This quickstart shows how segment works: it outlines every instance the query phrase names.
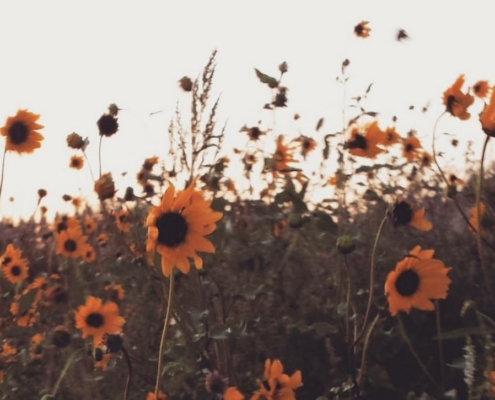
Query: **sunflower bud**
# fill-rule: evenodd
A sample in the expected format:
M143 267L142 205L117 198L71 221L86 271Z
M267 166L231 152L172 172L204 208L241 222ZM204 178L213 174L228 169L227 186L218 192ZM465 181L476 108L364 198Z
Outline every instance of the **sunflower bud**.
M96 362L98 362L102 361L104 353L102 349L98 347L95 347L93 351L93 357Z
M116 117L118 114L119 110L120 110L116 104L113 103L109 105L108 110L109 114L114 117Z
M115 185L111 173L104 174L95 182L94 189L98 196L101 201L108 199L113 197L115 193Z
M38 191L38 195L40 199L46 196L47 195L47 191L44 189L39 189Z
M125 192L124 199L126 201L130 201L134 200L135 196L134 193L134 189L131 187L127 187Z
M75 149L83 149L85 145L85 142L82 137L78 134L74 132L67 136L66 140L69 147Z
M116 353L122 350L123 346L123 339L121 335L117 334L106 334L103 339L104 339L104 343L107 348L107 353Z
M356 246L355 240L352 236L344 235L346 236L342 236L337 239L337 248L340 253L346 255L351 253L355 250Z
M52 344L56 346L56 347L63 348L67 347L70 344L71 340L71 336L68 330L65 326L60 325L55 328L52 335Z
M283 74L287 72L288 70L288 66L287 62L284 61L284 62L280 64L278 68L279 68L279 71Z
M118 124L117 118L110 114L103 114L97 122L97 124L99 131L100 136L105 136L109 137L116 133L118 130L119 125Z
M183 90L186 92L190 92L192 89L193 83L190 77L184 76L179 80L179 84L182 90Z

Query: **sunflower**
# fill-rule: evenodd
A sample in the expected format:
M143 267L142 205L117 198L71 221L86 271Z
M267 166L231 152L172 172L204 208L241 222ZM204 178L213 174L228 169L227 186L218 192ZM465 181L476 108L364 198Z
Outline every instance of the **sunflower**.
M303 136L299 138L299 140L301 147L301 154L305 157L310 152L316 148L316 142L314 139L307 137Z
M11 263L13 261L12 260L20 258L22 254L22 250L18 249L17 249L12 245L14 244L8 244L5 250L0 259L0 265L5 266Z
M43 136L36 130L43 128L43 126L37 123L39 116L26 110L18 110L17 114L13 117L8 117L5 126L0 129L0 134L6 137L6 151L17 151L19 154L24 153L30 153L41 146L40 142L43 140Z
M115 193L115 184L112 177L111 173L105 173L96 181L94 185L94 189L97 194L99 199L102 201L113 197Z
M388 298L390 312L393 317L400 311L410 312L412 308L426 311L430 311L434 310L434 305L431 299L446 299L448 290L451 280L447 275L450 268L446 268L443 262L432 258L433 254L433 250L423 250L417 245L412 252L401 261L397 263L395 270L390 272L387 277L385 285L385 293Z
M87 245L85 249L83 251L82 257L85 262L88 263L94 262L96 259L96 254L94 249L91 245Z
M97 122L98 130L99 128L99 133L101 136L105 136L109 137L116 133L118 129L119 126L116 118L112 115L108 114L103 114Z
M61 232L69 229L72 230L76 230L80 232L82 235L82 230L79 222L77 218L73 217L63 216L61 217L56 219L54 224L54 228L53 228L57 233L61 233Z
M476 83L473 87L473 94L477 97L482 99L486 97L490 89L488 81L482 80Z
M86 233L91 233L95 231L97 226L95 220L91 217L86 217L84 221L84 226Z
M421 167L430 167L433 161L433 157L428 153L427 152L423 152L420 157L420 163Z
M355 156L371 158L372 159L376 157L380 153L384 151L384 150L376 146L379 144L383 144L384 140L384 133L378 127L376 121L362 128L354 127L351 132L350 140L345 143L344 148L349 150L349 153Z
M452 115L462 120L466 120L470 118L470 113L467 112L467 108L474 102L474 97L469 94L465 94L460 90L464 83L464 75L460 75L453 85L444 92L443 97L443 102L446 107L446 111Z
M401 137L393 127L388 127L384 132L384 136L383 145L388 146L394 145L400 141Z
M168 277L175 266L182 272L188 274L190 267L188 258L192 258L197 269L202 269L202 260L195 252L199 251L213 253L215 249L212 243L203 236L211 233L215 230L217 221L222 218L222 213L213 211L210 207L212 201L207 201L202 198L202 192L194 190L195 180L185 190L175 193L175 187L171 184L162 197L161 204L151 210L147 218L148 235L146 247L147 251L151 252L155 249L161 256L162 273Z
M75 169L79 170L83 168L84 163L84 159L82 157L75 155L73 155L70 160L69 167Z
M127 232L131 231L130 230L130 223L128 222L129 218L129 213L125 209L121 209L114 212L114 215L117 227L120 231Z
M260 137L266 134L266 131L262 131L259 127L253 127L247 128L249 127L245 126L241 128L240 132L246 132L248 136L250 141L256 141L260 139Z
M142 166L143 169L150 172L154 166L155 165L157 164L159 159L157 156L152 156L154 157L146 158Z
M425 219L424 216L425 211L424 207L415 211L414 212L412 208L407 202L400 198L398 198L396 202L392 211L392 217L394 226L405 226L409 225L419 230L426 231L431 230L432 226L431 222Z
M159 391L158 398L158 400L167 400L167 396L161 391ZM153 392L148 392L146 399L147 400L156 400L155 396Z
M408 138L404 139L403 144L403 156L410 162L414 160L418 155L418 149L422 148L421 144L416 136L412 135L411 134Z
M85 305L80 305L75 312L75 319L76 327L81 330L83 339L89 336L93 336L95 343L99 343L102 339L105 333L119 333L125 321L125 319L119 315L118 305L113 302L107 302L103 304L101 299L92 296L88 296Z
M105 286L104 289L105 290L109 292L109 295L112 301L122 300L123 299L125 294L125 290L123 289L122 285L113 282Z
M88 245L86 243L87 236L83 236L80 230L72 229L68 229L60 232L57 236L57 254L72 258L83 257Z
M10 262L2 266L2 269L5 277L9 282L14 283L21 283L27 278L29 269L27 263L25 259L18 257L14 257L16 258L12 258Z
M495 87L492 88L492 92L489 104L485 107L481 114L479 118L482 126L482 130L488 135L495 138Z
M355 35L362 38L365 38L369 37L369 36L371 29L368 27L369 21L362 21L354 27L354 31Z
M97 243L101 246L105 246L107 243L109 239L107 234L103 233L100 233L96 239Z
M288 146L283 143L284 139L284 135L279 135L276 142L276 149L272 157L272 162L271 167L273 172L280 172L282 173L286 171L290 168L289 163L295 162L293 155L293 148Z
M250 400L296 400L294 390L302 386L303 386L301 372L297 371L290 377L283 373L283 364L277 359L272 362L269 358L265 362L264 380L260 384L260 389L254 393Z
M236 387L228 387L226 391L223 394L223 400L243 400L245 397L238 391Z

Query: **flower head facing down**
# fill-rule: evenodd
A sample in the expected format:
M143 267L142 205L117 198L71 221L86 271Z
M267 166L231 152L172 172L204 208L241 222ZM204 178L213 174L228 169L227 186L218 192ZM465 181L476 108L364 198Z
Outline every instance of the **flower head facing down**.
M12 117L8 117L4 127L0 128L0 134L6 137L6 151L15 151L19 153L30 153L41 146L40 142L45 138L36 130L38 130L44 127L36 122L40 116L25 110L18 110L17 114Z
M109 137L116 133L118 129L119 126L117 120L113 115L109 114L103 114L97 122L98 130L99 128L99 133L101 136L105 136Z
M412 135L410 135L410 136L403 140L403 156L410 162L412 161L419 156L418 150L422 148L421 144L416 136Z
M430 222L424 218L424 214L425 210L424 208L414 211L411 206L407 202L400 198L398 198L392 210L392 219L395 226L405 226L409 225L419 230L426 231L431 230L432 226L431 222Z
M95 343L99 344L102 340L105 334L112 334L119 333L125 321L125 319L119 315L119 311L117 305L113 302L107 302L103 304L101 299L92 296L88 296L84 305L79 306L75 312L75 319L76 327L81 330L83 339L89 336L93 336Z
M447 274L450 269L445 267L443 262L433 258L433 250L423 250L417 245L404 259L397 263L396 268L388 274L385 286L385 293L388 299L390 312L393 317L400 311L409 313L413 307L420 310L429 311L434 310L434 305L431 299L446 299L448 290L451 281Z
M485 107L481 114L479 118L482 126L482 129L488 136L495 137L495 87L492 88L492 92L489 104Z
M297 371L289 377L288 375L283 373L283 364L277 359L272 362L269 358L265 361L264 380L260 384L260 389L254 393L250 400L294 400L296 399L294 390L303 386L301 372Z
M111 173L105 173L96 181L94 185L94 189L98 196L98 198L102 201L113 197L115 193L115 185Z
M460 75L451 87L446 90L443 95L443 102L446 107L446 111L452 115L462 120L466 120L470 118L470 113L467 112L468 107L474 102L474 97L466 92L466 94L461 91L461 89L464 83L464 75Z
M362 21L354 27L354 31L355 35L361 38L365 38L369 37L371 29L368 26L369 22L367 21Z
M202 192L194 190L195 181L184 190L176 193L173 184L166 190L159 206L152 209L147 217L146 226L148 227L147 252L155 250L161 255L161 264L163 274L168 277L175 266L183 273L188 273L190 268L189 258L193 260L197 269L202 269L202 259L195 253L198 251L212 253L216 250L212 243L204 237L215 230L217 221L221 219L222 213L213 211L210 206L212 202L203 199Z

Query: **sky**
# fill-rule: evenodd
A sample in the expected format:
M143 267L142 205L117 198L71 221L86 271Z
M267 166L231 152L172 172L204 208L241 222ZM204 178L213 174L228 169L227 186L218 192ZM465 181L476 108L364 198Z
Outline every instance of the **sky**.
M124 110L119 113L120 132L103 143L103 171L113 171L119 188L125 189L127 182L117 180L123 171L133 178L145 157L166 155L167 129L177 102L187 107L189 96L178 88L177 82L183 75L198 76L213 50L218 50L214 92L221 96L218 118L219 126L227 121L227 146L239 143L239 128L254 125L264 115L261 108L270 98L269 90L256 79L254 68L277 77L279 63L286 61L290 69L283 81L289 88L289 107L278 116L276 129L290 136L301 132L312 136L318 118L325 117L325 133L342 130L343 90L336 81L343 59L351 60L346 96L361 95L371 82L373 87L365 106L380 112L380 123L389 124L393 115L399 116L397 127L404 132L416 128L421 136L430 134L434 120L445 109L441 102L442 94L461 73L466 75L467 87L482 78L495 84L491 37L492 18L495 5L490 1L458 2L454 1L305 1L169 1L28 1L0 1L0 46L3 56L0 65L0 124L21 107L41 115L39 122L44 125L42 147L31 155L7 154L4 189L0 203L0 216L27 216L34 210L37 188L46 188L56 209L70 211L70 207L59 200L64 193L85 196L91 192L92 180L88 171L75 171L67 168L72 153L66 146L65 137L74 131L89 139L88 156L95 173L98 168L97 156L98 136L96 121L112 102ZM477 141L477 119L461 124L446 117L439 130ZM370 21L371 35L365 40L355 37L353 27L362 20ZM394 39L398 29L406 29L411 39L400 43ZM302 116L297 125L287 116L295 112ZM429 102L431 106L426 116L418 110Z

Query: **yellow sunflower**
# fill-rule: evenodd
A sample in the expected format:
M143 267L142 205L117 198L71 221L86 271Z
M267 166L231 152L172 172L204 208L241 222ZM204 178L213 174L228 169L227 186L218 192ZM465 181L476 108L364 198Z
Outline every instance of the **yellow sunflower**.
M304 157L310 152L315 149L317 144L315 140L311 138L304 136L303 136L299 138L299 140L301 147L301 153Z
M114 211L114 215L117 227L120 231L126 232L130 232L129 213L124 209L119 209L121 210Z
M394 226L405 226L409 225L419 230L428 231L432 229L432 224L427 220L424 217L425 210L424 207L415 211L413 211L412 207L405 201L401 198L398 198L392 211L392 217Z
M12 260L20 258L22 254L22 252L20 249L16 249L13 245L14 244L8 244L5 250L0 259L0 263L3 267L4 266L8 265Z
M495 138L495 87L492 88L492 92L489 104L485 107L481 114L479 118L482 126L482 130L488 135Z
M84 159L82 157L75 155L73 155L70 160L69 167L75 169L79 170L83 168L84 163Z
M119 284L114 283L116 282L112 282L104 287L104 291L105 290L109 292L110 299L113 301L121 300L124 298L125 292L124 288Z
M228 387L224 393L223 394L223 400L242 400L246 397L240 393L236 387Z
M60 232L57 236L57 249L56 253L63 256L72 258L83 257L84 253L88 246L86 242L87 237L83 235L80 230L74 229L67 229Z
M301 372L297 371L289 377L289 376L283 373L283 364L277 359L272 362L269 358L265 362L264 380L260 384L260 389L253 394L250 400L294 400L296 399L294 390L303 386Z
M433 250L421 250L418 245L412 252L396 265L395 270L389 273L385 284L385 293L388 298L390 312L393 317L400 311L410 312L412 308L426 311L430 311L434 310L434 303L430 300L435 299L446 299L448 290L451 280L447 275L450 268L446 268L443 262L432 258L433 254Z
M386 146L390 146L395 144L399 142L401 138L400 134L392 127L388 127L384 132L384 139L383 144Z
M43 140L43 136L36 130L43 128L43 126L37 123L39 116L26 110L18 110L16 115L8 118L4 127L0 128L0 134L6 137L6 151L16 151L19 153L30 153L41 146L40 142Z
M202 198L202 192L194 190L194 180L186 189L175 194L175 187L171 184L162 197L161 204L151 210L147 218L148 235L146 247L149 253L155 249L161 256L162 273L168 277L175 266L183 273L188 273L190 268L189 258L192 258L197 269L202 269L202 260L195 251L214 253L215 249L212 243L204 237L215 230L217 221L222 218L222 213L213 211L210 206L212 201L207 201Z
M27 263L25 259L18 257L16 257L11 259L9 263L2 266L2 268L5 278L12 283L21 283L27 278L29 269Z
M293 150L294 149L283 143L284 139L284 135L279 135L276 142L276 149L272 157L272 164L271 166L274 173L279 172L284 173L290 168L289 163L297 161L293 157Z
M474 97L469 94L464 94L461 90L464 83L464 75L460 75L453 85L444 92L443 97L443 102L446 107L446 111L452 115L462 120L466 120L470 118L470 113L467 112L467 108L474 102Z
M418 151L421 147L422 148L421 144L416 136L411 135L403 141L403 155L407 160L411 162L412 161L416 158L418 157Z
M101 299L92 296L88 296L85 305L80 305L75 312L75 319L76 327L81 330L83 339L89 336L93 336L95 343L100 343L105 333L114 334L119 333L125 321L125 319L119 315L118 305L113 302L107 302L103 304Z
M86 233L91 233L95 231L97 226L95 220L91 217L86 217L84 221L84 227L86 231Z
M156 398L153 392L148 392L146 399L147 400L156 400ZM158 400L167 400L167 396L161 391L159 391L158 398Z
M90 263L95 261L96 259L96 254L94 249L91 245L87 245L87 246L83 251L82 257L85 262Z
M371 158L372 159L377 157L375 156L384 151L376 145L385 143L384 132L379 129L376 122L367 125L363 128L355 127L351 130L351 137L345 144L344 148L349 150L349 153L355 156Z
M108 242L109 239L107 234L103 233L99 234L96 240L99 245L101 246L105 246Z
M355 35L362 38L366 38L369 37L371 29L368 27L369 21L362 21L354 27L354 31Z
M473 92L475 96L482 99L486 97L490 89L488 81L482 80L483 81L478 81L473 87Z

